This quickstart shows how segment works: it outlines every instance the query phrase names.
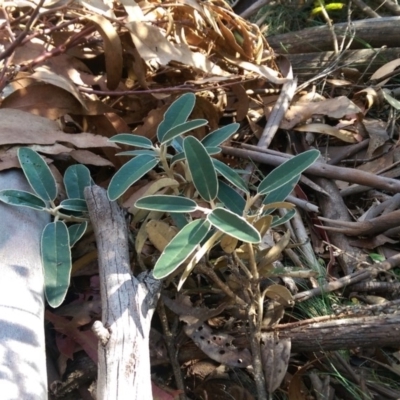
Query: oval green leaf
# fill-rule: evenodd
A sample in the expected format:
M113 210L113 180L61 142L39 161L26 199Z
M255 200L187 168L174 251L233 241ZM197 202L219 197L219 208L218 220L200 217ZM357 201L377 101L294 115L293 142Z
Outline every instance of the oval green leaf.
M272 171L260 184L258 188L258 194L266 194L275 190L279 188L289 182L295 179L295 177L299 175L313 164L318 158L321 153L317 150L309 150L290 159L279 166Z
M231 123L210 133L201 140L202 144L206 147L214 147L218 146L227 140L234 134L236 133L240 125L241 124L235 123Z
M291 210L290 210L282 217L281 218L274 216L271 226L271 227L275 227L283 224L287 222L292 218L293 218L297 210L293 209Z
M85 166L81 164L77 164L71 166L66 169L64 176L64 183L68 197L71 199L84 199L84 188L91 185L92 182L89 169Z
M148 155L140 155L130 161L121 167L113 177L108 188L108 196L111 201L118 199L129 187L143 176L152 169L158 164L158 160L152 156Z
M62 210L74 211L81 212L86 212L88 211L86 201L82 199L65 199L67 200L63 200L60 204L62 208Z
M218 229L223 232L242 241L249 243L259 243L261 239L259 232L243 218L236 214L231 211L221 208L216 208L207 216L207 220Z
M265 205L278 202L281 202L285 200L293 190L300 178L300 175L298 175L284 185L277 189L271 192L267 193L263 201L264 206ZM274 209L270 209L264 214L268 214L273 213Z
M153 274L156 279L163 279L174 271L194 252L196 248L207 234L210 228L210 224L205 220L198 219L187 224L171 241L165 248L154 267Z
M167 143L167 142L192 130L197 128L208 124L208 121L204 119L195 119L197 120L188 121L181 124L175 126L165 133L161 142L159 143L163 144Z
M163 121L159 125L157 129L157 137L160 143L162 142L165 134L172 128L177 125L179 125L186 122L192 111L195 105L196 97L193 93L186 93L174 101L165 113Z
M57 307L63 302L69 286L71 269L72 265L71 260L71 255L69 233L65 223L60 221L47 224L43 231L41 241L41 250L44 273L46 299L53 308Z
M234 189L224 182L219 179L219 187L217 196L218 200L222 202L226 208L230 210L236 214L242 217L246 202L243 197Z
M154 157L158 157L157 153L155 151L151 150L133 150L131 151L126 151L118 153L115 155L122 156L131 156L146 155L150 155ZM168 157L170 155L167 155L167 159Z
M46 162L38 153L31 149L26 147L23 147L18 150L18 158L24 173L31 187L38 196L45 201L53 201L57 195L57 191L56 182Z
M117 134L109 139L109 141L117 143L124 144L141 148L152 149L153 147L152 141L145 137L131 134Z
M193 180L193 183L200 196L205 200L209 202L216 198L218 190L218 182L215 169L211 159L203 145L196 138L189 136L184 139L184 150L189 169Z
M212 161L216 170L227 180L232 184L238 188L246 193L250 193L246 183L240 175L226 164L216 159L212 159Z
M46 203L42 199L35 195L31 193L23 191L8 189L10 190L4 190L0 191L0 201L4 202L4 203L16 206L22 206L27 207L38 210L44 210L46 207Z
M68 226L69 238L69 243L70 247L73 247L76 243L84 234L87 228L88 224L87 222L82 222L84 223L75 224Z
M135 204L137 208L155 211L173 212L188 213L195 211L197 208L197 203L191 199L179 196L167 195L154 195L150 196L146 196L139 199Z

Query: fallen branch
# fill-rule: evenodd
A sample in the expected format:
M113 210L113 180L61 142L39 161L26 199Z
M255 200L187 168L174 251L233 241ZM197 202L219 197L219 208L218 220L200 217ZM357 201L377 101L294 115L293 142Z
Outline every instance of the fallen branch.
M355 32L355 38L351 44L351 48L355 49L366 48L366 43L373 48L378 48L383 46L392 47L398 47L398 38L400 35L400 17L386 17L382 18L374 18L356 21L352 22L352 27ZM333 47L331 30L326 26L320 26L289 33L268 37L268 41L271 47L276 51L282 53L281 43L287 53L293 54L296 53L309 53L321 51L330 51ZM349 24L347 23L339 23L334 25L334 29L339 41L348 35L350 40L350 35L348 31Z
M379 176L374 174L359 170L348 168L334 166L317 162L315 162L312 166L307 169L305 173L329 179L335 179L358 184L395 193L400 192L400 181L393 179ZM283 156L274 155L277 153L275 151L273 156L268 150L261 150L254 146L250 146L257 150L247 150L231 147L221 146L224 154L230 155L247 159L251 159L256 162L269 165L276 166L280 165L292 156L287 155ZM250 147L248 144L246 147Z
M99 269L102 305L102 322L95 323L94 330L99 339L98 351L99 363L97 390L97 400L107 399L132 400L141 398L152 399L150 372L149 337L151 319L156 305L162 282L153 278L151 274L143 273L137 278L132 275L129 259L128 244L128 229L123 212L116 203L109 201L105 190L97 186L92 186L85 189L85 196L87 201L90 217L95 233L99 257Z

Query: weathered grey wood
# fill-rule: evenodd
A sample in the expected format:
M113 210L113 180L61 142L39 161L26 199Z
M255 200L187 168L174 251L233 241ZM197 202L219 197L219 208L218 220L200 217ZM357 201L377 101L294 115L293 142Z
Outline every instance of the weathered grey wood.
M364 72L368 67L367 76L371 75L380 67L390 61L398 58L400 54L400 47L395 48L375 49L364 49L346 50L340 60L339 66L344 66L358 69L360 72ZM287 56L292 65L294 73L298 77L301 82L311 78L320 73L337 60L338 55L331 51L325 52L293 54L288 54Z
M45 349L44 326L43 274L40 254L40 241L42 230L50 220L49 214L24 207L15 207L0 203L0 269L1 273L0 286L0 399L5 400L47 400L47 383ZM29 187L23 174L16 170L0 172L0 189L16 189L29 191Z
M268 42L273 49L280 53L308 53L333 50L332 39L332 35L327 26L321 26L312 28L304 29L300 31L277 35L267 38ZM353 26L355 31L355 39L352 43L351 48L355 49L357 48L361 49L366 47L365 42L372 48L378 48L382 46L393 47L398 47L400 32L400 17L386 17L382 18L373 18L353 22ZM333 25L339 42L345 35L347 44L351 32L347 29L348 23L340 23Z
M130 267L128 247L128 230L123 211L119 207L116 202L109 201L105 190L97 186L93 186L85 189L85 194L88 205L89 213L94 230L98 249L100 282L102 302L102 323L98 323L94 329L100 340L98 349L99 363L97 394L97 400L119 400L152 399L150 372L149 337L151 319L155 308L162 282L157 280L147 273L141 274L137 279L133 275Z

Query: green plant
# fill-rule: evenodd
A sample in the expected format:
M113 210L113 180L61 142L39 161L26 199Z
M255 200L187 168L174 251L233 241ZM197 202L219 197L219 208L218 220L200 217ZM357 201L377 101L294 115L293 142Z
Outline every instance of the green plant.
M298 181L302 172L310 166L319 156L317 149L305 152L289 160L274 170L262 180L256 189L250 190L248 183L242 178L239 172L211 156L221 151L219 146L236 132L240 125L233 123L210 133L201 141L192 136L183 137L183 135L198 127L206 125L208 121L200 119L187 121L195 104L195 95L188 93L180 97L170 106L157 130L158 145L145 138L130 134L120 134L110 138L113 142L131 145L141 149L119 153L135 156L115 174L110 183L108 193L110 200L115 200L124 194L126 190L146 173L156 168L159 172L159 180L168 179L168 183L158 186L135 203L134 220L145 226L149 221L162 219L166 212L176 221L180 230L164 248L154 267L154 276L159 279L165 278L186 262L185 270L182 275L178 288L182 285L194 267L209 250L218 242L228 243L233 250L243 242L250 246L246 251L254 254L254 265L250 268L257 270L257 264L267 254L257 248L263 234L271 227L284 223L293 216L294 209L284 218L272 218L269 214L275 209L281 207L293 209L293 205L284 201ZM145 237L139 233L136 242L136 249L139 255ZM190 218L191 213L202 214L202 218Z
M69 286L71 270L71 248L83 235L87 227L87 208L83 193L84 188L91 185L90 171L84 165L74 165L69 167L64 174L64 183L68 198L62 201L59 205L54 204L58 194L55 178L44 159L32 149L23 147L18 150L18 158L22 169L34 193L9 189L0 191L0 201L15 206L27 207L49 213L55 218L42 231L41 246L41 253L44 271L46 299L52 307L58 307L63 301ZM67 227L66 223L78 222Z

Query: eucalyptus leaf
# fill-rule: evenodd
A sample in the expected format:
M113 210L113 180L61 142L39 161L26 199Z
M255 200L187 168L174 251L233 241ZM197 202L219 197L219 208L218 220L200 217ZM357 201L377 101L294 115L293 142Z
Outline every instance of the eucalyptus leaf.
M46 299L53 308L57 307L63 302L69 286L70 280L70 275L72 266L69 233L65 223L61 221L57 221L47 224L43 231L41 241L41 252L44 271L45 291Z
M249 243L259 243L261 239L259 232L242 217L236 214L231 211L221 208L216 208L207 216L207 220L218 229L223 232L242 241Z
M177 125L172 128L167 132L165 134L163 137L162 141L160 141L160 144L164 144L171 140L188 132L199 127L203 126L208 124L208 121L204 119L195 119L197 120L193 120L185 122L179 125Z
M4 203L16 206L22 206L38 210L44 210L46 207L46 203L42 199L35 195L31 193L24 191L9 189L0 191L0 201L4 202Z
M197 203L191 199L179 196L167 195L153 195L140 198L135 204L137 208L155 211L173 212L188 213L195 211L197 208Z
M153 149L153 145L152 141L145 137L137 135L129 134L117 134L109 139L109 141L117 143L124 144L141 148L149 149Z
M258 194L266 194L275 190L295 179L299 175L313 164L318 158L321 153L317 150L308 150L288 160L276 168L258 185Z
M111 180L110 184L108 188L108 196L111 201L115 200L122 196L128 188L158 164L158 160L152 156L148 155L140 155L123 165L116 173Z
M236 214L242 217L246 202L243 197L234 189L223 181L219 180L219 187L217 196L218 200L222 202L226 208L230 210Z
M27 147L21 147L18 151L18 158L24 173L30 185L36 194L44 201L54 201L57 195L57 189L56 182L45 160L35 151Z
M238 188L246 193L250 193L246 183L240 175L226 164L216 159L212 159L212 161L216 170L227 180L232 184Z
M83 199L66 199L61 202L60 205L62 208L62 210L74 211L81 212L86 212L88 211L86 201Z
M84 187L91 186L92 182L89 169L85 166L81 164L77 164L71 166L66 169L64 176L64 183L68 197L71 199L84 199Z
M164 136L169 130L175 126L186 122L192 111L194 107L196 99L195 95L192 93L186 93L174 101L165 113L163 121L159 125L157 129L157 137L160 143L163 141Z
M206 147L215 147L220 145L227 140L234 134L236 133L239 128L240 124L236 123L231 123L210 133L201 140L202 144Z
M153 271L153 274L156 279L162 279L169 275L177 269L195 250L202 240L207 234L210 228L210 224L206 220L198 219L188 224L180 231L176 235L166 247L158 259Z
M71 248L76 244L79 239L83 236L87 228L88 224L87 222L82 222L84 223L75 224L68 226L69 238L70 242L69 244Z
M189 136L184 139L184 149L187 162L193 181L193 183L200 196L205 200L209 202L216 198L218 190L218 181L213 163L204 146L194 137Z

